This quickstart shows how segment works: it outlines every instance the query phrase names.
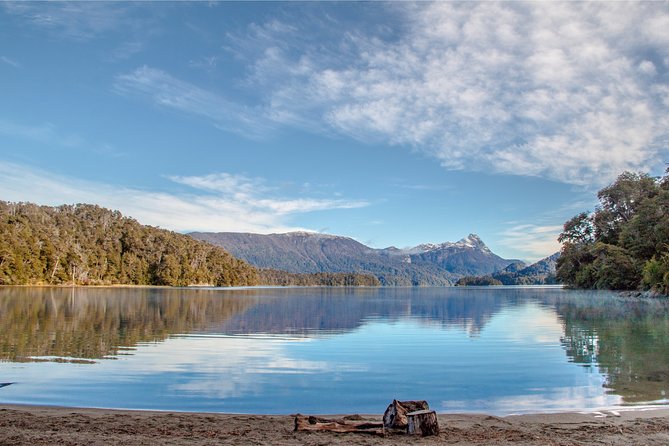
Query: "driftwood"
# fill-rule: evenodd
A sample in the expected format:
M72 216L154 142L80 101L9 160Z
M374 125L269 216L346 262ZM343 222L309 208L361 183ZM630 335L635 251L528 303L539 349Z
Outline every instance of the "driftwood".
M383 416L383 424L385 428L390 429L407 430L408 426L408 422L407 413L425 410L429 410L429 404L425 401L401 401L393 400L386 410Z
M295 417L295 431L322 431L342 433L363 433L384 436L388 433L406 433L425 436L432 435L439 435L439 428L435 411L429 409L427 401L401 401L393 400L386 410L383 416L383 422L369 421L364 421L359 415L347 416L341 419L327 419L314 416L305 416L298 413Z
M407 432L412 435L419 435L424 436L439 435L439 429L436 412L432 410L421 410L408 413L407 415L408 423Z
M359 419L361 417L346 417L343 419L326 419L313 416L305 416L299 414L295 416L295 431L325 431L343 433L363 433L384 436L385 434L383 427L383 423L370 421L352 421L351 418Z

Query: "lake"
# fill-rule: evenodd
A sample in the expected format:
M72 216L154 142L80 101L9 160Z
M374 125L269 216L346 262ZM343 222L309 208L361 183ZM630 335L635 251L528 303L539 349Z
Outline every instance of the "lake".
M223 289L3 287L0 291L0 384L0 402L7 403L115 408L270 414L311 413L381 413L392 399L425 399L439 412L487 412L501 415L526 412L576 410L669 403L669 300L632 299L605 292L582 292L552 287L412 288L287 288Z

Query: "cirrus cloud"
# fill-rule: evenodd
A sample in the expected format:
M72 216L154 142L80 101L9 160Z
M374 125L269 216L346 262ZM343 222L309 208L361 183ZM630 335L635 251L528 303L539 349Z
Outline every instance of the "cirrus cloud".
M294 214L328 210L365 207L369 204L362 200L322 199L282 197L279 190L266 184L264 179L224 173L195 177L168 177L171 181L190 187L189 192L149 191L135 188L121 187L59 175L22 165L0 161L0 188L3 192L2 199L12 201L27 201L47 205L58 205L66 203L92 203L109 208L119 210L143 223L177 231L219 231L264 233L309 230L289 225L289 217Z

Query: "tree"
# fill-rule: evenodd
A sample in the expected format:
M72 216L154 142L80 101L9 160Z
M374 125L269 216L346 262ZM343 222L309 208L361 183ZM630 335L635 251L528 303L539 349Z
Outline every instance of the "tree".
M583 288L618 289L630 289L645 288L667 293L665 272L669 270L669 261L665 255L669 240L669 168L664 178L653 178L646 174L623 172L615 182L599 191L598 196L600 204L592 215L582 212L566 222L558 240L564 244L557 265L557 277L567 285Z
M651 177L646 174L623 172L614 183L598 192L598 198L600 202L600 207L595 214L593 220L597 239L605 243L613 244L617 242L621 227L632 219L639 207L646 199L651 198L658 193L657 179Z
M559 243L583 244L593 242L594 228L592 220L586 212L582 212L569 220L564 224L563 231L558 238Z

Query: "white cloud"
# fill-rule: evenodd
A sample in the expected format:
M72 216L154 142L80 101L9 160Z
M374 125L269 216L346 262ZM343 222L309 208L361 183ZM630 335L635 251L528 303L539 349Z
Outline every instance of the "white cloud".
M13 121L0 118L0 135L5 135L14 138L19 138L41 143L49 150L54 150L53 146L58 146L81 151L90 151L106 157L118 158L127 155L110 144L106 143L92 143L80 135L75 133L70 133L50 122L46 122L39 125L18 123Z
M15 68L22 68L22 65L18 62L6 56L0 56L0 61L4 62L4 63L9 65Z
M211 175L204 177L171 177L173 181L196 188L193 192L183 193L153 192L70 178L12 163L0 162L0 188L3 192L2 199L10 201L27 201L48 205L58 205L68 203L92 203L118 210L142 223L178 231L223 231L264 233L293 231L306 229L290 226L286 221L289 215L331 209L345 209L367 206L365 201L323 200L304 198L299 199L276 197L274 189L265 186L262 179L226 174Z
M560 250L561 246L556 239L564 227L557 225L548 225L520 224L512 227L502 232L501 237L498 243L513 249L527 260L531 262L539 260Z
M49 30L59 35L78 40L86 40L108 32L116 30L121 27L136 26L138 21L128 14L134 5L118 2L3 2L4 11L13 16L18 17L33 26Z
M318 41L311 46L295 38L305 31L274 20L264 25L253 24L245 41L238 37L230 40L255 58L248 84L269 92L266 102L270 119L284 124L302 126L315 131L335 131L363 140L406 146L431 155L449 169L462 169L535 176L581 185L607 183L624 169L641 170L655 169L667 152L666 142L669 125L669 99L666 75L669 65L669 48L665 24L669 23L669 8L666 3L541 3L441 2L391 7L403 15L407 30L389 39L359 32L343 33L343 37L327 42Z
M272 123L263 118L263 112L230 102L219 94L203 89L188 82L176 78L164 71L146 66L142 66L131 73L119 75L116 79L114 86L115 91L121 94L139 97L152 102L156 105L177 110L184 113L206 118L218 127L253 137L263 135L272 128Z
M115 49L111 53L109 57L109 61L117 61L124 60L128 59L137 54L145 50L145 43L141 41L136 40L122 43Z
M300 198L295 199L265 198L273 194L273 188L268 187L262 178L251 178L241 175L234 175L226 173L219 173L202 176L192 176L188 177L178 176L168 177L174 181L204 191L215 192L217 196L239 203L243 207L271 213L278 216L296 213L301 213L332 209L348 209L364 207L369 204L364 201L354 201L339 199L322 199Z
M50 144L54 144L67 147L80 147L83 143L83 138L75 134L67 134L60 129L53 123L47 122L40 125L27 125L6 120L0 118L0 134Z

